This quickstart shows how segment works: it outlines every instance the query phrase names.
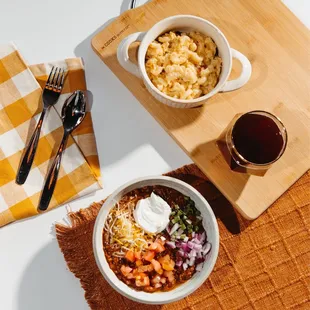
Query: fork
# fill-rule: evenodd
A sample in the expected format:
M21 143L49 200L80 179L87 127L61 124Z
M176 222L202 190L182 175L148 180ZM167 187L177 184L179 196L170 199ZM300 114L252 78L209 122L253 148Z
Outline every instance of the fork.
M54 105L58 100L63 88L65 73L63 69L53 66L49 75L48 79L44 88L42 97L43 103L43 109L39 120L32 136L22 156L19 169L17 173L16 179L16 183L21 185L25 183L31 168L37 148L43 121L46 114L50 107Z

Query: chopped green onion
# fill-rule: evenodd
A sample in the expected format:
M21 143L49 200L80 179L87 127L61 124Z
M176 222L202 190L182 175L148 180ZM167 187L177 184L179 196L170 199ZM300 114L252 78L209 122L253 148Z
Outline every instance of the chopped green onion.
M189 206L188 205L187 212L185 212L189 215L194 213L193 209Z

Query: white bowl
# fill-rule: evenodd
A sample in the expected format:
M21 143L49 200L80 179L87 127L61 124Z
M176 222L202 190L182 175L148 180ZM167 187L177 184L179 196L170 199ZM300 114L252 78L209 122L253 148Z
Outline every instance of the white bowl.
M208 99L219 92L233 91L245 85L250 78L252 70L249 60L240 52L230 47L229 43L223 33L212 23L200 17L189 15L175 15L162 20L155 24L152 28L145 32L139 32L131 34L122 40L118 47L117 54L118 61L124 69L142 79L147 89L158 101L175 108L192 108L202 105ZM222 59L222 68L218 83L212 91L205 95L198 98L189 100L181 99L177 99L169 96L158 90L148 77L145 67L145 57L149 44L160 35L171 30L197 31L212 38L217 46L219 55ZM128 51L131 44L136 41L141 41L138 52L138 66L129 60ZM242 66L242 71L240 75L237 79L228 81L232 66L232 58L238 59Z
M147 177L134 180L120 187L106 200L99 213L96 220L93 233L93 248L96 261L99 268L103 276L114 289L124 296L137 302L149 304L164 304L176 301L181 299L192 293L204 283L212 271L218 256L219 246L219 234L217 222L214 214L210 206L203 196L195 189L182 181L169 177L159 176L157 177ZM123 282L119 280L109 266L106 259L103 248L103 241L102 234L107 216L110 210L114 205L116 201L118 201L126 194L132 190L146 186L153 186L160 185L174 189L185 195L190 197L194 201L197 208L200 211L203 218L203 225L206 231L208 240L212 245L212 248L201 272L196 272L191 279L172 290L167 292L163 292L149 293L135 290L128 286Z

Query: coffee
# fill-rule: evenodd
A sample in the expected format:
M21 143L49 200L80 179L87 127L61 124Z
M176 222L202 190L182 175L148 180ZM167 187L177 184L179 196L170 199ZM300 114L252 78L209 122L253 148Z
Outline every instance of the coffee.
M248 113L241 116L236 122L232 131L232 142L240 155L249 162L262 165L270 163L277 160L283 150L285 142L282 132L276 122L271 117L257 113Z

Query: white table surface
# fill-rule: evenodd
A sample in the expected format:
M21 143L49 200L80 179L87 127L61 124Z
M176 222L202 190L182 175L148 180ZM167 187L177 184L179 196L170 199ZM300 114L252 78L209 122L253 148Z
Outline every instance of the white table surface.
M92 111L103 177L104 189L91 196L70 204L73 211L86 207L92 202L104 198L117 187L129 180L140 176L160 174L192 162L146 111L91 50L90 40L94 33L128 6L128 0L94 0L90 1L74 0L0 0L0 44L14 41L27 62L31 64L78 56L85 59L88 88L93 92L94 100ZM84 293L78 281L67 269L65 262L57 244L53 230L54 223L66 217L66 209L61 207L50 212L0 229L0 310L76 310L89 309L84 299ZM288 7L310 28L310 0L283 0Z

